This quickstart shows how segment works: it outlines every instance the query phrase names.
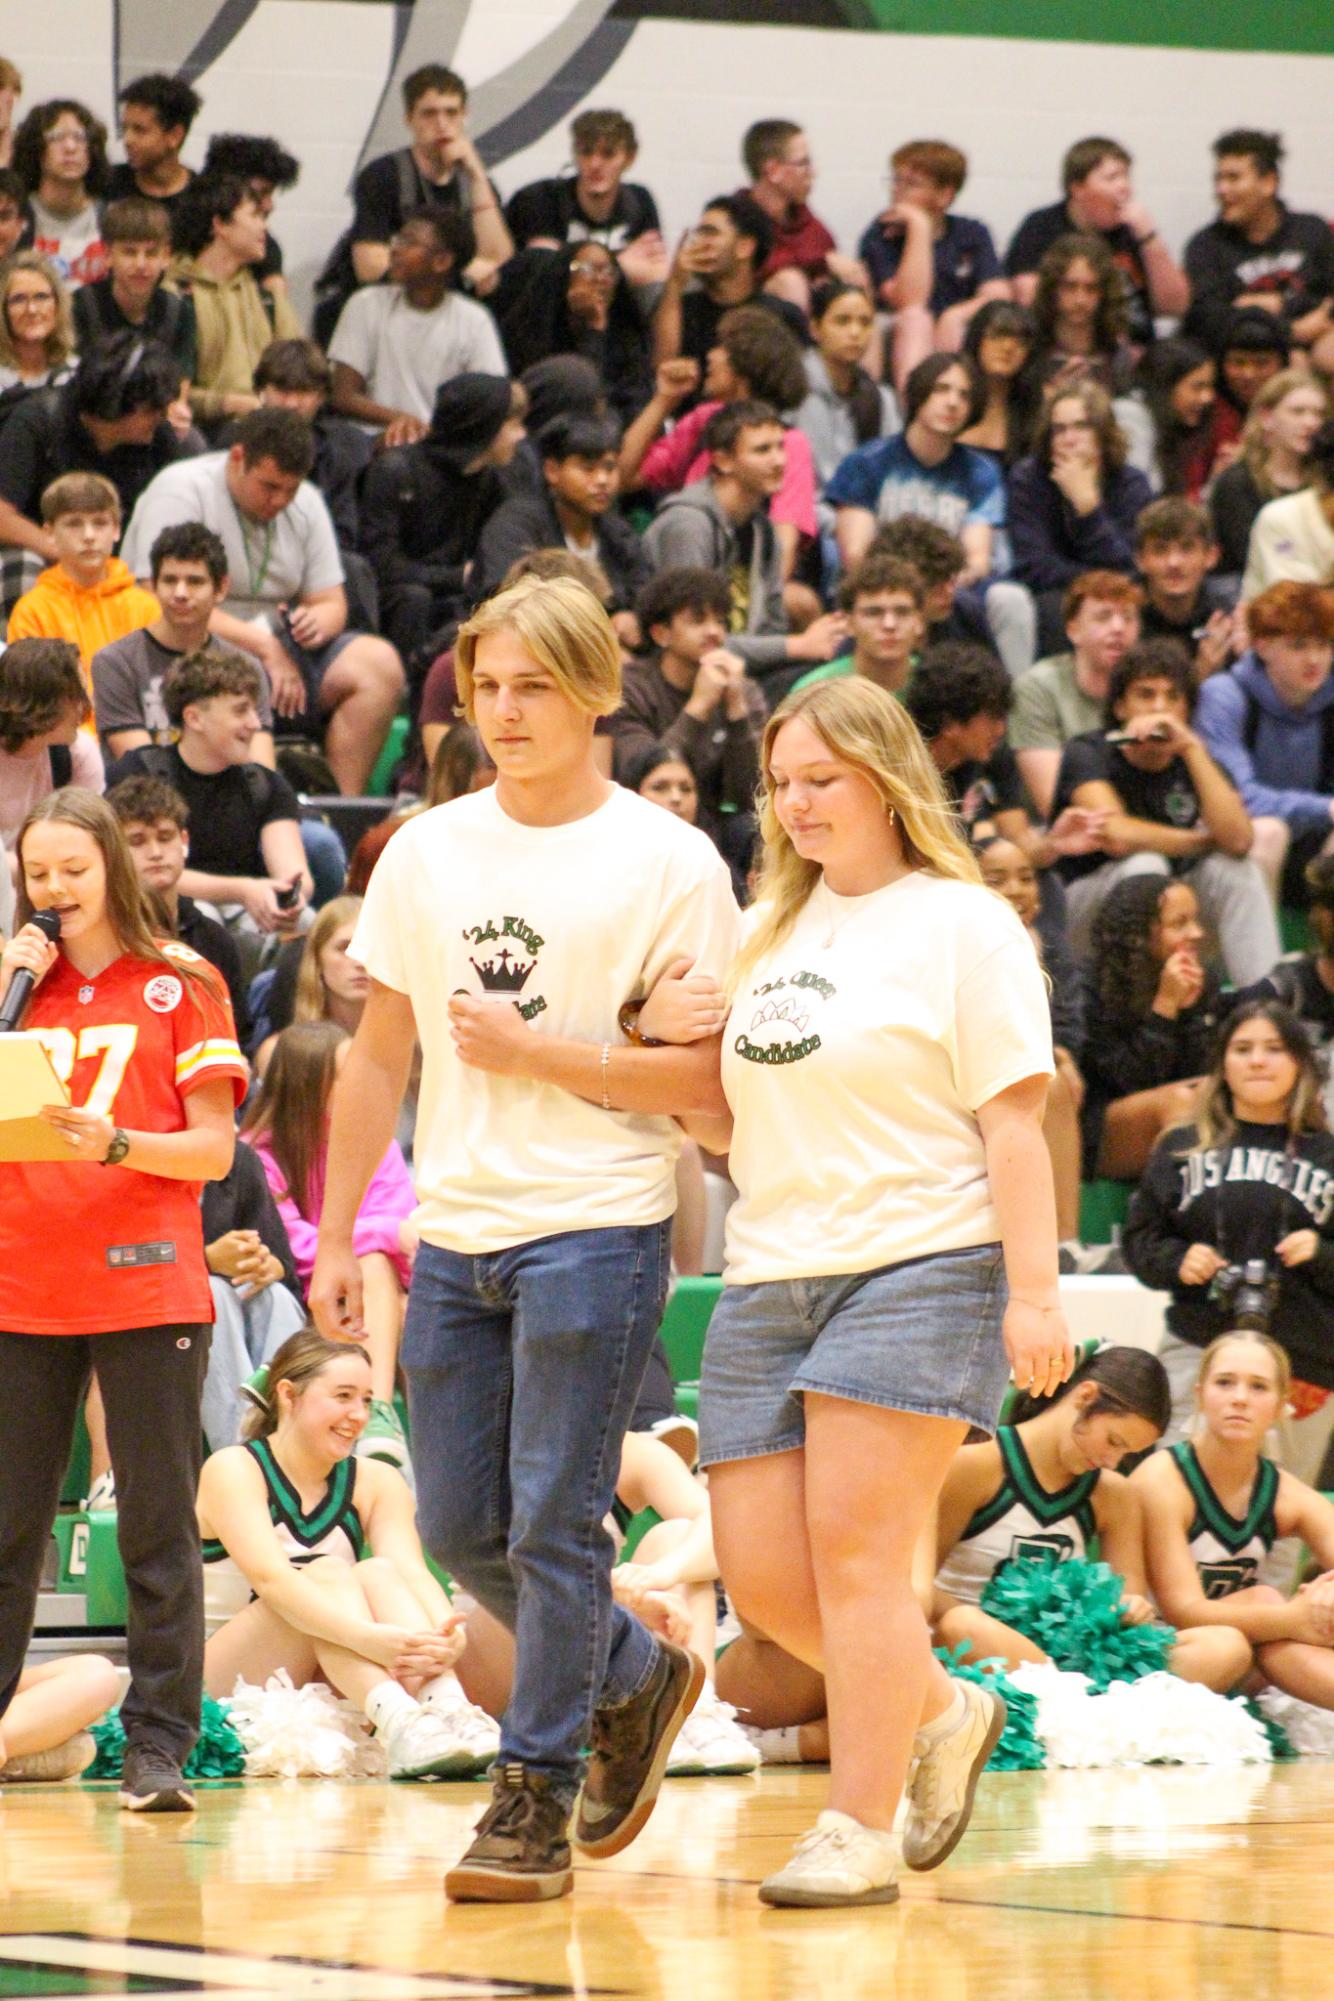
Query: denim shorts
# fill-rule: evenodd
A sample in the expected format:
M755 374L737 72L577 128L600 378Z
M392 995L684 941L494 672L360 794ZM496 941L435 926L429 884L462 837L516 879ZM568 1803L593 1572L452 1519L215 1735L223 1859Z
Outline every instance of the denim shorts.
M932 1255L863 1272L725 1287L710 1323L702 1367L700 1398L700 1463L706 1465L793 1450L805 1443L803 1392L812 1391L858 1403L963 1421L988 1432L994 1431L1010 1374L1000 1331L1007 1298L1001 1248L995 1244Z
M277 635L284 650L300 673L306 692L305 716L310 721L318 716L321 690L326 673L338 658L360 635L347 630L319 648L311 649L301 645L286 628L280 626Z

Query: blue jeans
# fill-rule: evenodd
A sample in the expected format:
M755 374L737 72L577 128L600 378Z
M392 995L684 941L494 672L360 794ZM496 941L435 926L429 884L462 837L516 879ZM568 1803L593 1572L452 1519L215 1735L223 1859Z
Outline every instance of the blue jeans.
M640 1622L611 1600L612 1547L603 1522L612 1505L624 1438L662 1310L668 1274L670 1224L654 1225L569 1232L473 1258L423 1243L416 1257L401 1352L408 1388L419 1527L434 1558L516 1636L515 1680L502 1726L500 1758L547 1774L571 1797L577 1788L594 1707L626 1702L645 1684L655 1664L656 1642Z
M299 823L303 846L314 889L313 902L316 909L342 894L347 870L347 857L341 840L335 829L322 820L303 818Z

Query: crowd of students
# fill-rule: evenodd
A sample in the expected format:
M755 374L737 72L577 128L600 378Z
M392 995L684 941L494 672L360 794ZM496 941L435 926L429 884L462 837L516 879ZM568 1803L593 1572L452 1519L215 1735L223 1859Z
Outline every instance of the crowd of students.
M217 968L253 1075L232 1167L202 1198L214 1331L201 1408L211 1457L198 1496L212 1614L206 1679L321 1674L365 1707L401 1777L484 1766L516 1672L511 1640L485 1604L451 1613L420 1554L394 1385L418 1238L410 1172L418 1070L354 1223L367 1346L350 1355L303 1328L326 1186L330 1101L372 982L348 949L385 844L414 817L489 786L496 766L461 708L455 637L476 606L519 578L581 580L609 613L621 674L592 739L599 772L709 836L742 903L755 892L759 788L774 785L771 713L791 694L833 708L864 684L887 697L949 809L940 849L1012 907L1044 968L1055 1068L1042 1123L1065 1271L1108 1264L1080 1235L1081 1187L1094 1176L1138 1184L1118 1259L1171 1297L1162 1365L1100 1357L1051 1400L952 1462L917 1587L939 1641L1021 1661L1036 1651L980 1612L981 1581L1019 1535L1097 1535L1127 1584L1126 1618L1172 1617L1178 1673L1227 1689L1251 1672L1333 1707L1324 1594L1280 1601L1261 1565L1291 1533L1334 1562L1334 1519L1310 1493L1328 1441L1334 1384L1334 1161L1318 1059L1334 1028L1334 235L1281 201L1278 137L1240 128L1215 142L1216 213L1175 260L1111 138L1081 140L1062 162L1062 199L1024 220L1002 260L984 223L955 213L968 162L953 144L912 141L891 156L891 203L845 253L810 208L814 170L801 126L775 117L744 135L745 188L718 196L670 254L622 112L579 113L569 174L500 196L467 135L467 87L428 64L403 86L409 143L358 176L353 219L321 274L311 339L292 305L271 220L300 166L272 137L215 136L197 171L181 160L201 101L179 78L146 76L119 95L124 162L112 168L101 122L72 100L36 105L0 143L0 931L31 910L18 836L52 792L100 793L148 902L155 932ZM824 1677L761 1616L723 1656L675 1751L675 1770L747 1771L763 1756L826 1754ZM616 1587L654 1629L712 1655L714 1557L706 1493L652 1431L672 1424L670 1396L630 1432L619 1495L668 1518ZM23 1681L3 1723L12 1778L106 1706L106 1679L88 1664ZM678 1165L677 1268L700 1268L703 1150L692 1140ZM1275 1345L1232 1332L1236 1269L1260 1262ZM117 1503L100 1385L88 1400L95 1506ZM1283 955L1281 906L1308 908L1315 949ZM1200 1427L1124 1481L1117 1462L1183 1431L1195 1395ZM1258 1455L1300 1377L1280 1475ZM930 1863L944 1858L956 1808L934 1814ZM398 716L407 726L387 794L384 754ZM339 796L360 802L360 841L345 840ZM502 991L521 932L482 976ZM1222 1531L1255 1515L1252 1551ZM0 60L0 102L22 84Z

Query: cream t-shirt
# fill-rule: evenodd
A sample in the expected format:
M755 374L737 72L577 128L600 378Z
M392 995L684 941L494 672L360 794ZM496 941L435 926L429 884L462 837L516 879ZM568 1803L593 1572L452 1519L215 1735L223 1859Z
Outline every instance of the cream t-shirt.
M669 963L686 955L720 981L736 951L740 922L726 865L705 835L627 790L617 787L595 813L560 826L533 828L508 817L491 788L410 818L390 841L371 878L350 950L374 978L412 999L423 1056L414 1150L417 1220L426 1241L467 1255L487 1254L548 1235L589 1228L652 1224L673 1213L680 1130L670 1118L604 1110L554 1085L482 1071L459 1062L449 1032L447 1002L455 992L509 996L536 1033L624 1047L616 1016L623 1002L646 992Z
M1013 910L990 890L916 871L864 897L836 897L820 882L787 937L745 978L733 1002L723 1042L723 1082L735 1119L730 1172L741 1194L726 1222L726 1282L736 1284L855 1272L999 1240L976 1109L1009 1085L1054 1069L1047 995L1033 946Z

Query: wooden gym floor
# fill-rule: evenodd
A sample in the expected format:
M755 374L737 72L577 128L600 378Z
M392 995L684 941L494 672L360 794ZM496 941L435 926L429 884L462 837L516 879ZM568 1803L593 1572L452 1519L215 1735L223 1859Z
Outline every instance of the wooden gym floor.
M112 1788L0 1788L0 1995L202 1995L222 2001L435 2001L435 1997L622 1996L665 2001L1123 2001L1308 2001L1326 1989L1334 1940L1334 1763L1241 1769L1005 1774L983 1781L970 1834L950 1863L929 1877L906 1876L898 1906L861 1912L769 1912L756 1901L755 1886L812 1820L823 1799L824 1773L770 1769L758 1780L670 1780L649 1829L622 1857L577 1869L575 1896L559 1903L502 1908L446 1905L440 1879L487 1798L483 1786L255 1782L202 1788L196 1817L135 1818L118 1812Z

